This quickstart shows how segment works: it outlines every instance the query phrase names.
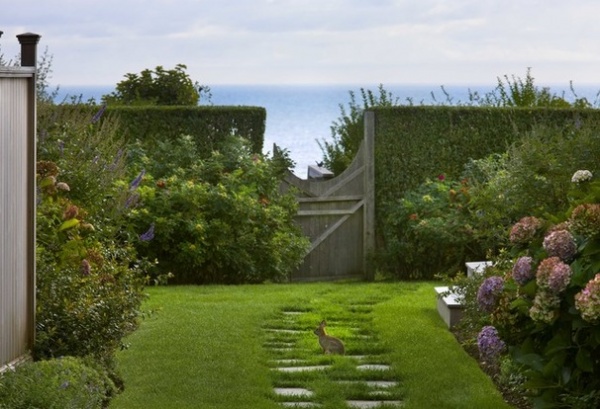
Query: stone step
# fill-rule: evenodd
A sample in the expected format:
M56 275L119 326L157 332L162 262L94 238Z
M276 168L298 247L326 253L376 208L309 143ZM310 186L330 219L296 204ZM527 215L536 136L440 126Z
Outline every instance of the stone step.
M349 408L355 408L364 409L373 408L377 408L383 405L393 406L398 407L402 406L403 402L402 401L380 400L350 400L346 402Z

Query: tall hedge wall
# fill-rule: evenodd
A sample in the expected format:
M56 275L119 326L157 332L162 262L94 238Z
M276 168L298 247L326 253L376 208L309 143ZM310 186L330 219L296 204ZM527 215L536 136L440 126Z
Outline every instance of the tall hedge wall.
M375 170L377 225L379 231L386 228L378 221L385 219L385 208L402 196L404 192L416 187L427 179L432 179L441 174L451 177L459 177L465 164L470 158L478 159L495 152L502 152L522 135L531 130L534 125L556 126L566 130L572 126L600 126L600 110L551 109L545 108L503 108L402 106L398 107L375 108Z
M133 141L138 140L150 142L154 139L164 140L177 137L183 134L193 136L202 152L209 153L216 148L224 137L232 134L245 137L251 142L253 152L260 153L263 147L266 118L266 109L261 107L235 106L108 106L103 116L114 115L118 117L120 126L128 140ZM98 106L79 104L63 104L52 106L42 114L57 115L66 115L75 110L89 110L90 119L99 110Z

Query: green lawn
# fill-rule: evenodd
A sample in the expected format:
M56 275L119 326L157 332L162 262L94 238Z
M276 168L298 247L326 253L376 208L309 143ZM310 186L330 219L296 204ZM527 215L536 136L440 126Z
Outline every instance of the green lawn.
M338 380L361 381L373 376L399 382L390 392L391 396L404 402L403 408L509 408L486 375L480 371L475 361L464 352L437 314L433 283L316 283L306 284L240 286L166 287L148 288L150 296L144 307L155 312L143 321L139 329L127 339L130 348L117 354L118 366L125 382L125 391L112 401L110 409L161 408L243 408L256 409L279 408L277 401L282 399L273 393L273 387L302 386L315 392L314 400L324 408L345 408L345 399L362 397L364 392ZM328 320L328 331L345 342L348 357L323 356L313 331L322 318ZM286 374L273 370L275 358L292 358L304 359L310 364L328 364L329 370L300 374ZM373 362L391 366L385 375L357 372L350 356L367 354ZM296 345L290 350L276 352L267 346L278 342ZM289 328L294 331L274 332L272 328ZM284 314L293 310L294 315Z

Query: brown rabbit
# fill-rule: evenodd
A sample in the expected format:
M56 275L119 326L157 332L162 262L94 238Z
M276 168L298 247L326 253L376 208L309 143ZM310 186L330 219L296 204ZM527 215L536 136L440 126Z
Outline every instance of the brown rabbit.
M337 338L327 335L325 331L326 322L324 319L314 331L315 335L317 335L319 339L319 343L323 350L325 354L337 354L344 355L345 350L343 342Z

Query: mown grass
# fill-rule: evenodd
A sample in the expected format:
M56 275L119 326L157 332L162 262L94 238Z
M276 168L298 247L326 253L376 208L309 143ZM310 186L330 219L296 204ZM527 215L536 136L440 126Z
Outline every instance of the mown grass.
M481 372L476 362L464 352L436 313L433 283L315 283L307 284L240 286L174 287L150 288L145 308L156 312L143 321L139 329L127 339L130 348L117 354L118 366L125 382L125 391L111 402L110 409L161 408L227 408L272 409L279 408L277 401L282 399L273 393L273 387L302 386L315 391L314 399L324 408L344 408L344 400L365 398L369 391L357 381L368 379L393 380L399 384L390 390L390 396L404 402L403 408L509 408L487 376ZM321 319L327 319L329 332L346 342L347 357L323 356L316 337L312 332ZM274 359L304 359L308 365L330 364L326 371L286 374L274 370ZM356 371L352 355L365 355L365 362L391 365L391 371ZM278 344L292 346L290 350L271 348ZM292 330L284 332L271 331L277 328Z

